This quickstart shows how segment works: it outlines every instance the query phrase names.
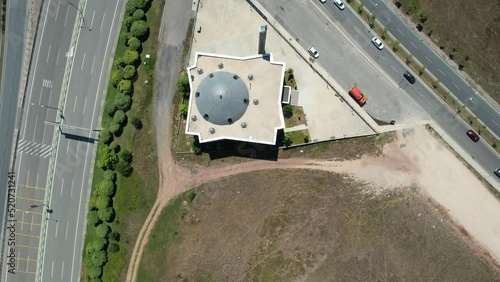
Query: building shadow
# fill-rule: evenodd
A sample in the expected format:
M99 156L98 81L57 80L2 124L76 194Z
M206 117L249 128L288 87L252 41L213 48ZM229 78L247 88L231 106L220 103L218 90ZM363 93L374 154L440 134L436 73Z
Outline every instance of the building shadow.
M72 140L85 142L93 144L97 141L98 141L98 139L86 137L87 136L82 136L63 132L62 134L66 139L70 139Z
M220 159L230 157L239 157L264 160L275 161L278 159L279 147L275 145L268 145L253 143L229 140L223 140L219 141L216 141L205 144L201 144L202 152L209 154L211 160Z

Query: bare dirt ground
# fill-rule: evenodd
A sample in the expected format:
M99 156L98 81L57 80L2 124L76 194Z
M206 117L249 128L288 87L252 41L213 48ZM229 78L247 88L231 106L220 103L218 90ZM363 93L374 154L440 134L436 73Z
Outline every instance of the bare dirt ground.
M500 204L487 190L478 179L441 144L437 142L424 127L397 133L395 141L385 146L380 156L371 156L351 161L318 160L301 158L280 159L274 162L268 161L253 161L216 167L203 167L198 165L188 168L175 165L166 141L162 146L159 159L161 175L160 187L157 199L139 234L128 269L127 281L136 281L138 268L148 239L156 221L169 200L193 187L232 175L259 170L276 169L309 169L345 173L371 184L380 192L396 187L410 187L435 200L439 205L439 210L443 211L457 224L456 229L461 230L465 237L470 239L470 245L477 249L477 253L490 262L491 267L500 257L500 242L498 238L500 231ZM303 147L304 154L313 148ZM164 140L171 140L168 135Z

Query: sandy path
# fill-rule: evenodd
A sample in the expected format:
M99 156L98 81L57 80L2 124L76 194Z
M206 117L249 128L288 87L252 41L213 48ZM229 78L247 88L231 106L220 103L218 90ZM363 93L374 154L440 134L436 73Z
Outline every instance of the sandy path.
M311 169L342 173L348 173L361 180L372 183L375 189L389 189L403 186L418 189L442 205L454 221L465 228L472 237L491 253L493 258L498 261L500 257L500 243L497 239L500 232L500 220L496 215L500 214L500 206L496 200L473 174L447 150L441 145L423 128L399 133L396 141L387 145L381 157L366 157L359 160L343 162L297 158L279 160L275 162L260 160L212 168L198 166L188 169L175 164L167 144L163 144L160 150L160 185L156 201L141 230L135 244L127 275L127 281L136 281L138 269L147 241L156 221L169 200L193 187L225 177L241 173L269 169ZM171 140L168 135L164 140ZM484 219L479 222L477 218Z

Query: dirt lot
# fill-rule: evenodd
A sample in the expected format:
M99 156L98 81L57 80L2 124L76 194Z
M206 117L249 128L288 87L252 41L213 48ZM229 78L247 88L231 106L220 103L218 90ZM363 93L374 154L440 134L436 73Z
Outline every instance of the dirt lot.
M500 72L498 68L500 67L500 49L496 46L500 40L500 1L484 0L469 1L465 0L442 0L438 1L428 0L419 0L422 8L428 16L428 20L424 25L423 33L427 34L432 30L431 38L440 46L446 47L443 50L447 57L451 51L455 56L455 62L463 64L465 66L464 70L495 99L498 104L500 101Z
M335 277L339 280L372 281L376 280L465 281L491 281L500 279L482 260L477 257L448 225L446 219L416 193L404 188L374 194L372 186L357 181L345 174L306 170L270 170L233 176L199 187L192 203L178 206L176 217L163 212L156 226L177 226L177 233L170 238L179 243L166 248L159 248L165 243L163 235L151 239L143 258L141 267L142 279L149 281L251 281L327 281Z

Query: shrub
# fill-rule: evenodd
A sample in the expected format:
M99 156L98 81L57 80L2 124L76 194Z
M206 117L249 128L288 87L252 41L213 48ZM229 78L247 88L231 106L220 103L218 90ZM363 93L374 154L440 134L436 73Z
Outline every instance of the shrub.
M134 37L132 37L128 40L127 44L128 43L129 50L136 51L138 51L141 47L141 42L138 38Z
M200 154L201 152L201 147L199 141L197 137L195 137L191 145L191 148L195 154Z
M101 220L99 219L97 211L93 210L89 210L87 214L87 222L92 226L96 226L101 223Z
M131 85L128 85L128 88L132 88L131 80L135 78L137 73L136 69L133 65L129 65L125 67L123 71L123 78L126 80L122 80L120 83L127 83ZM119 91L120 89L120 85L119 83L118 87ZM122 82L124 81L129 81L127 82Z
M118 243L114 242L113 242L109 244L107 250L110 253L115 253L119 251L119 247Z
M109 131L110 130L104 129L103 128L99 134L99 141L104 144L110 144L112 142L113 138L113 137Z
M136 4L138 9L142 9L146 7L149 4L150 0L137 0L137 4Z
M117 232L111 232L108 237L110 241L114 241L119 242L120 240L120 234Z
M187 194L187 195L189 202L191 202L195 199L196 195L196 191L194 189L190 190Z
M89 210L90 211L97 210L96 203L97 197L96 193L92 193L91 197L90 197L88 206Z
M96 235L101 238L106 238L106 237L110 231L110 229L108 225L104 223L99 225L96 228Z
M142 20L140 20L134 22L131 27L130 30L135 37L139 38L143 38L148 34L149 28L146 22Z
M88 274L91 279L97 278L101 276L102 274L102 267L98 266L93 266L88 270Z
M92 267L93 265L92 257L91 255L93 252L89 253L87 253L89 254L85 256L83 260L83 265L88 269ZM91 245L90 243L89 245Z
M132 15L132 17L134 21L138 21L143 19L145 15L144 11L141 9L137 9Z
M117 88L122 94L129 95L132 93L132 83L130 80L124 79L123 81L122 79L118 85L118 88ZM132 66L128 66L125 68L130 67L134 67Z
M120 33L120 41L127 42L128 38L130 37L128 33L124 32Z
M115 122L119 124L123 124L126 120L126 115L123 110L118 110L115 114L113 120Z
M122 176L127 177L131 175L133 171L133 170L132 166L128 163L122 160L120 160L116 168L117 170Z
M185 117L187 115L188 111L188 105L185 103L181 103L183 104L179 104L179 113L183 116Z
M123 79L123 73L121 69L121 68L114 71L113 72L110 80L113 86L116 88L121 80Z
M116 111L116 104L115 106L114 102L107 100L104 105L104 112L109 115L108 116L112 117Z
M100 266L104 265L107 260L106 252L102 250L100 251L94 252L92 255L92 259L94 266ZM107 227L107 225L102 225L105 226Z
M189 97L190 90L189 81L187 74L185 74L178 78L178 79L176 83L178 91L185 97Z
M293 142L292 138L290 134L291 133L286 132L284 136L283 143L286 147L290 146Z
M134 65L138 62L139 58L139 55L137 51L126 50L124 54L123 59L124 63L128 65Z
M109 126L109 131L115 135L115 136L119 136L121 134L122 128L120 124L113 121Z
M133 156L131 152L125 149L125 150L122 151L119 156L121 159L128 163L131 163L133 159Z
M104 250L106 247L108 243L108 241L104 238L96 238L92 243L94 251L94 252Z
M117 109L120 110L129 110L132 102L131 97L122 93L120 93L115 96L114 103Z
M293 106L289 104L288 104L283 107L283 113L285 118L291 118L293 115Z
M105 222L110 222L114 215L114 211L112 207L108 207L108 208L102 210L98 210L98 215L101 220Z
M116 181L116 173L113 171L109 171L109 170L104 172L104 179L107 181L112 181L112 182Z
M113 141L109 146L110 150L115 153L118 153L120 150L120 145L115 141Z
M125 10L125 14L128 15L132 15L137 9L137 4L138 6L137 0L128 0L126 4Z
M105 209L108 207L112 206L111 199L109 196L101 195L99 197L98 195L96 202L96 206L98 209L99 210Z
M134 116L133 118L132 116L131 122L133 126L137 129L141 129L142 127L142 122L138 117Z
M129 16L128 16L124 18L123 23L125 26L127 31L130 31L130 29L134 21L135 21L133 17Z
M117 69L120 69L126 66L125 61L124 63L123 58L117 58L116 60L115 58L114 65Z
M97 186L97 190L96 190L98 195L101 196L111 197L114 194L115 190L115 183L112 181L108 180L104 180Z
M114 169L115 164L118 162L118 156L107 146L100 146L100 158L98 161L98 166L102 169Z

